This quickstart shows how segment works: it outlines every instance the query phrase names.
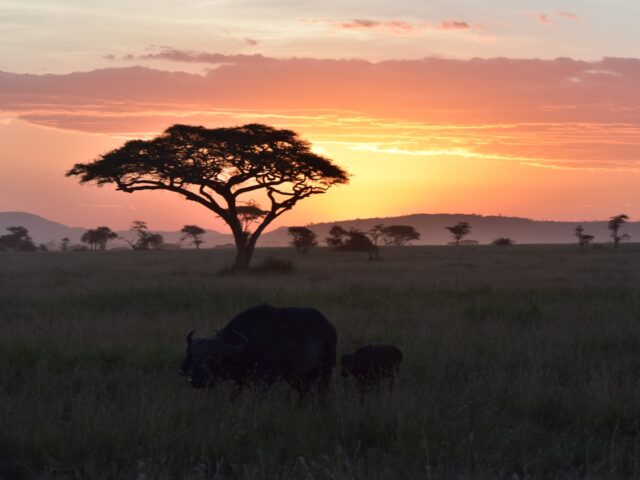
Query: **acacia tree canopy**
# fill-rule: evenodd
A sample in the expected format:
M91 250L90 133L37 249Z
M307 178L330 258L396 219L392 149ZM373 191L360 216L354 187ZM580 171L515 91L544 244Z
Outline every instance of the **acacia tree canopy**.
M347 183L349 174L330 160L312 152L309 143L290 130L278 129L262 124L248 124L240 127L208 129L200 126L174 125L152 140L133 140L89 163L79 163L67 172L67 176L78 176L81 183L115 184L118 190L129 192L144 190L165 190L172 191L213 211L228 224L234 236L237 252L235 269L247 269L258 238L271 222L302 199L327 191L332 185ZM256 195L264 195L269 203L252 232L245 232L241 214L247 203L242 198L252 199Z
M389 245L402 246L413 240L418 240L421 235L413 226L407 225L392 225L381 228L384 235L385 242Z
M291 245L295 247L298 253L304 253L308 252L309 248L317 246L317 234L310 229L306 227L298 226L288 227L288 233L292 238Z
M619 235L619 230L621 226L625 224L629 220L629 216L625 214L621 214L616 216L611 217L608 223L608 228L610 231L610 235L614 242L614 247L617 248L620 241L629 239L631 237L627 234Z
M195 245L198 250L200 246L204 242L201 237L203 235L207 232L202 228L197 225L184 225L180 232L184 234L182 235L181 242L191 237L191 244Z
M467 235L471 232L471 225L467 222L460 222L453 226L449 226L445 227L451 233L454 238L455 245L459 245L462 238Z

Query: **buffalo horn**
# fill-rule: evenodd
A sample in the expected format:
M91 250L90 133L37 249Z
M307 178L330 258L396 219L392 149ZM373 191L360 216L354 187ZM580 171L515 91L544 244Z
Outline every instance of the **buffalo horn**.
M249 344L250 343L247 337L240 332L234 329L233 328L233 332L237 335L247 344Z
M196 330L193 330L189 332L186 338L187 343L189 346L192 342L192 337Z

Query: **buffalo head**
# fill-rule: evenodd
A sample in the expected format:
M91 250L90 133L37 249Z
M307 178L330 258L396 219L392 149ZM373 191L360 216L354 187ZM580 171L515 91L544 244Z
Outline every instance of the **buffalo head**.
M187 355L181 367L181 373L188 377L189 384L195 388L212 387L218 381L226 379L232 366L238 362L247 343L233 344L224 340L218 335L212 337L196 339L192 338L195 331L191 331L186 337L187 345Z

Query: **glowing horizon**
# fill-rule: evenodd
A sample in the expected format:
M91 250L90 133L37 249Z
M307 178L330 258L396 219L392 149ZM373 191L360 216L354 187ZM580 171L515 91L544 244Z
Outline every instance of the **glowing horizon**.
M331 2L321 5L301 3L286 10L277 0L161 3L145 17L151 3L144 0L91 9L78 0L66 0L53 6L41 0L26 3L10 1L0 6L0 15L9 20L0 29L16 40L15 49L0 45L0 143L0 211L29 211L69 225L127 227L135 219L145 220L153 229L176 230L188 222L223 231L225 225L210 212L167 192L125 194L108 187L81 186L63 174L75 162L86 162L132 138L150 138L176 122L214 127L257 122L295 130L319 151L352 173L351 183L301 202L272 227L351 218L382 217L419 213L459 212L556 220L597 220L621 213L640 218L636 184L640 176L640 60L633 57L639 34L627 27L640 8L626 3L525 1L518 6L462 1L433 4L403 0L390 8L386 2L357 0L360 9ZM204 39L204 27L225 23L228 32ZM602 33L614 27L618 33L615 39ZM107 43L117 31L120 41ZM218 12L210 22L205 13Z

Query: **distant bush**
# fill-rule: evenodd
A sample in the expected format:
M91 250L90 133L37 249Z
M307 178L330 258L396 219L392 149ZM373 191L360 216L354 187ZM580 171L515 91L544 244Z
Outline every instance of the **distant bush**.
M264 274L289 274L294 273L295 269L294 263L292 261L280 259L275 257L268 257L263 260L256 266L251 269L252 272Z
M515 241L509 238L498 238L492 241L492 245L497 246L510 246L516 243L515 242Z
M267 275L271 274L276 275L291 274L295 272L295 266L293 262L275 257L266 257L258 264L250 269L250 273L263 274ZM245 272L240 272L232 267L225 267L218 271L218 275L224 276L229 275L233 275Z

